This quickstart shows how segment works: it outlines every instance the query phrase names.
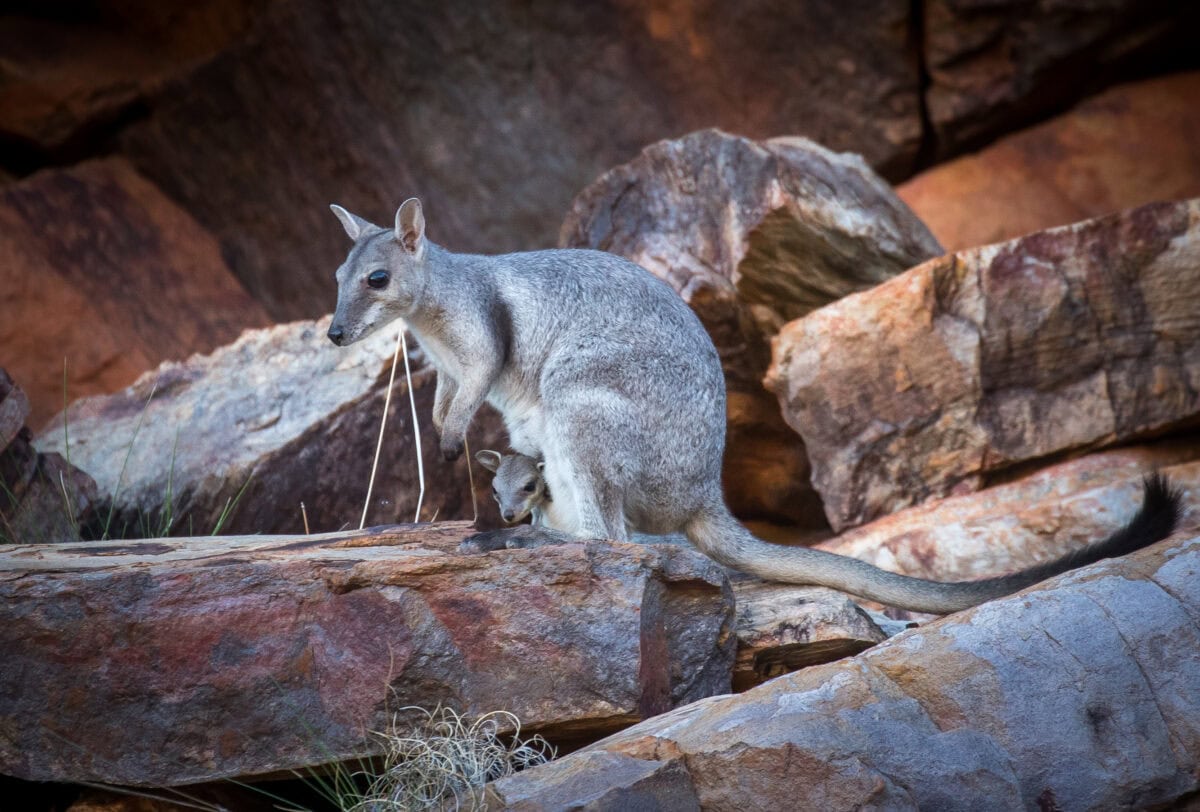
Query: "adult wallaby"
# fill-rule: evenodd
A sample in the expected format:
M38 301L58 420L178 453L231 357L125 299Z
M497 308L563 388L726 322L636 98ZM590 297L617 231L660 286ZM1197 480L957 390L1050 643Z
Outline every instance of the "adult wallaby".
M551 250L495 256L450 253L427 239L420 201L410 198L398 209L393 230L380 228L336 205L331 207L355 244L337 273L338 305L328 335L335 344L347 345L402 317L438 372L433 418L447 460L460 456L468 423L485 399L503 415L514 451L546 462L545 475L555 499L555 528L575 537L627 540L627 527L650 534L682 532L703 552L723 564L770 580L828 586L895 606L937 613L956 611L1017 590L1074 567L1141 548L1168 535L1177 523L1179 498L1159 476L1146 479L1144 504L1129 524L1105 540L1047 564L1004 577L972 582L940 583L890 573L856 559L810 549L772 545L757 539L732 516L722 498L721 473L726 420L725 383L715 347L694 313L669 286L638 265L613 255L590 250Z

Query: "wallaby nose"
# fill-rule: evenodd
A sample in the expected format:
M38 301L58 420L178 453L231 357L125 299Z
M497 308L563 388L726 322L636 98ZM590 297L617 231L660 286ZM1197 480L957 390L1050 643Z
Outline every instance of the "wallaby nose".
M506 522L510 522L513 521L515 514L513 511L503 511L503 517Z
M341 345L343 340L344 332L342 327L333 324L329 329L327 334L330 340L336 345Z

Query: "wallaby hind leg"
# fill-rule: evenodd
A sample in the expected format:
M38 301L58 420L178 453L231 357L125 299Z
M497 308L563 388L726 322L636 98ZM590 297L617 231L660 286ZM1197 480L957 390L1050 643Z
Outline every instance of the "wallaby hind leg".
M546 472L555 503L554 515L547 518L552 528L568 533L577 538L628 541L628 536L620 492L616 488L600 479L595 472L580 466L571 466L569 458L561 457L552 462L548 456ZM555 462L559 470L550 475Z
M545 464L544 472L555 507L548 517L552 527L577 537L628 541L628 533L624 512L624 496L614 471L605 468L613 461L610 450L590 442L592 436L613 436L605 431L596 432L604 421L598 409L588 409L583 412L591 417L589 423L560 418L550 424L567 430L551 431L544 444Z

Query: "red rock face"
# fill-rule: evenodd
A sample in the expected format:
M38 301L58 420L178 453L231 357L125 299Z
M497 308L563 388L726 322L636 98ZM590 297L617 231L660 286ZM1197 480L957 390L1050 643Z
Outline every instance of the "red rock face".
M15 548L0 556L0 585L6 617L0 628L0 718L9 734L0 749L0 772L29 779L172 785L285 770L363 755L375 746L367 731L388 729L391 714L409 705L431 708L445 702L472 716L499 709L512 710L526 727L563 739L595 738L637 719L728 689L733 655L732 598L721 570L701 555L681 548L587 543L469 556L452 552L470 529L459 523L344 536L221 538Z
M924 60L930 83L924 99L939 155L954 154L1022 121L1033 119L1078 98L1087 87L1110 80L1137 62L1159 58L1177 48L1189 48L1188 41L1200 17L1195 6L1166 2L1141 2L1137 0L1099 0L1089 4L1030 3L1019 0L930 0L922 3Z
M0 133L5 137L10 159L34 161L85 154L139 104L144 104L168 78L185 72L242 36L267 3L242 0L201 0L184 4L164 4L148 0L100 0L59 9L35 3L17 5L0 20L0 50L6 57L0 69Z
M38 426L64 406L64 364L67 399L115 390L131 382L138 374L168 358L180 358L230 342L245 328L266 324L266 315L232 277L214 240L177 206L121 159L110 159L42 173L0 188L0 287L5 293L5 315L0 321L0 345L4 348L7 366L27 391L31 405L30 424Z
M921 217L948 250L959 250L1010 239L1024 234L1151 203L1200 196L1200 79L1200 73L1187 73L1116 87L1089 99L1071 111L1044 124L1010 135L976 154L942 164L897 187L897 194Z
M857 525L931 497L979 489L986 474L1072 449L1111 444L1193 423L1200 408L1200 277L1200 202L1151 206L933 260L871 290L847 297L785 327L777 338L768 383L778 395L787 421L803 435L813 467L813 480L835 530Z
M571 197L604 170L634 157L645 144L702 127L720 126L755 137L805 133L835 148L860 151L874 164L899 168L912 162L920 133L915 59L907 43L907 1L875 0L850 6L830 0L803 4L766 0L734 5L706 0L692 2L479 4L468 0L421 2L299 0L278 5L249 39L169 88L148 120L124 131L121 151L216 234L238 276L276 319L315 318L333 306L329 277L344 256L345 238L327 206L334 200L377 222L389 222L402 198L416 194L424 200L430 238L455 250L493 253L550 246Z

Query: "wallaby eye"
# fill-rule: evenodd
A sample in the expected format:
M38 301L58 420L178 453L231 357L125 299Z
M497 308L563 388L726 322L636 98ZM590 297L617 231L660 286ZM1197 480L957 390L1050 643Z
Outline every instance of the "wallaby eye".
M367 284L374 289L381 289L387 286L390 279L390 274L384 270L376 270L369 274L367 278Z
M531 480L525 484L523 490L528 493L534 492L536 488L536 480Z

